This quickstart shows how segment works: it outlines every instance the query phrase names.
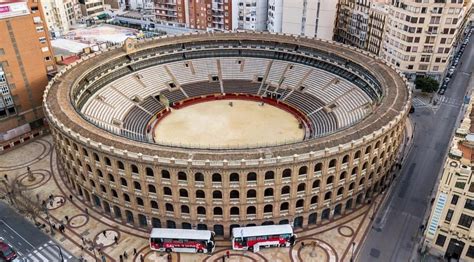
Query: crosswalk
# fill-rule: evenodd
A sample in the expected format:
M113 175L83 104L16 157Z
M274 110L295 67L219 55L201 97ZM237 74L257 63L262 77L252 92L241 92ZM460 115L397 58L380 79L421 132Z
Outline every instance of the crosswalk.
M412 105L416 108L429 107L433 107L431 106L437 107L441 105L456 106L462 105L463 100L445 96L438 96L434 98L433 104L431 104L428 100L415 97L412 100Z
M444 104L457 106L462 104L463 101L460 99L453 98L444 96L439 96L438 99L438 104Z
M429 105L424 101L416 97L412 99L412 105L416 108L425 107Z
M60 251L57 244L52 241L48 241L50 242L44 244L44 245L37 248L31 252L25 255L21 256L22 260L28 262L40 262L61 261ZM73 256L63 249L61 248L62 257L64 262L71 261L77 261Z

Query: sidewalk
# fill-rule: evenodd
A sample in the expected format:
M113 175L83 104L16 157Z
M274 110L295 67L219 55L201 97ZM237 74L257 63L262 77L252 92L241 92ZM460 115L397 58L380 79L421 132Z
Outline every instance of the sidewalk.
M7 153L0 158L0 174L7 174L9 178L17 180L29 191L43 199L48 199L49 195L53 195L52 203L48 205L48 212L51 218L51 222L56 225L65 224L64 234L56 230L54 237L57 242L77 257L82 257L87 261L95 261L94 256L99 262L103 254L107 261L119 261L119 256L126 252L128 258L123 261L140 261L140 255L144 256L144 261L167 261L166 254L151 251L148 246L148 231L135 229L118 221L109 218L102 213L97 212L94 208L85 205L84 201L69 191L68 186L63 180L62 170L58 167L51 139L49 135ZM384 195L378 195L370 205L364 205L350 213L338 217L334 220L303 230L294 230L298 236L296 245L290 248L280 248L264 249L257 253L230 251L230 257L227 261L335 261L349 261L352 255L352 247L357 252L371 225L371 218L380 207L383 202ZM221 261L226 251L230 249L230 241L218 241L216 251L212 256L198 254L172 253L172 261L196 262L201 261ZM31 182L23 178L27 176L26 167L30 167L35 180ZM45 224L49 224L44 213L39 220ZM138 254L133 255L135 248ZM73 195L72 201L68 196ZM45 230L49 231L49 225Z

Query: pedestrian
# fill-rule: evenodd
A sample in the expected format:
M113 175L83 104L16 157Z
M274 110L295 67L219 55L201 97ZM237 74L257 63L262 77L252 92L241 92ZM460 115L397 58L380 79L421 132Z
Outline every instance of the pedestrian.
M88 210L89 209L85 208L85 214L88 215Z
M119 261L122 262L124 261L122 255L119 256Z
M117 244L118 244L118 237L116 236L114 236L114 243Z
M225 261L226 256L222 256L222 262L226 262Z
M83 238L85 237L81 237L81 239L84 246L86 243L85 239Z
M103 256L102 254L101 259L102 262L106 262L106 258L104 254Z
M137 255L137 251L135 247L133 250L133 254L134 256Z
M168 253L167 258L168 261L172 261L172 257L170 253Z
M125 250L123 255L125 259L128 259L128 255L126 251Z
M230 258L230 251L228 250L227 249L226 254L227 258Z
M144 257L141 253L140 256L140 262L144 262Z
M6 174L4 174L4 178L8 183L8 175Z
M66 214L65 219L65 221L68 222L69 220L69 218Z
M105 238L106 236L106 231L104 229L103 234Z
M305 244L302 240L301 245L303 249L305 246Z
M73 199L73 196L71 195L69 195L69 197L72 203Z

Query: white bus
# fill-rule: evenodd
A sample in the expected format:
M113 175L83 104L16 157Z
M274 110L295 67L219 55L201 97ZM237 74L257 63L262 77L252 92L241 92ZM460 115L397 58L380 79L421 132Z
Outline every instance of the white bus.
M215 247L215 243L214 239L215 233L211 231L205 230L177 229L161 228L153 228L150 234L150 250L171 252L208 253L212 253Z
M256 252L262 247L288 247L294 244L296 240L296 236L293 232L293 228L288 223L283 225L269 225L263 226L241 227L232 229L232 248L235 250L247 250L251 251Z

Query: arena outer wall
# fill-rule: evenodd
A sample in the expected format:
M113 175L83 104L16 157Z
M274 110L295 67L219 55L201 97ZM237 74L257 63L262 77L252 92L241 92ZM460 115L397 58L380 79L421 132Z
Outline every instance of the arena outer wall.
M107 51L94 53L67 67L57 74L47 87L44 96L45 114L51 128L59 163L64 171L64 178L70 190L100 213L139 230L147 231L154 226L184 228L207 228L224 237L229 237L232 226L291 223L297 228L306 228L328 222L363 205L389 185L392 180L390 171L397 160L397 154L404 139L405 122L407 118L411 95L405 78L391 66L369 53L336 43L295 36L260 33L242 33L212 33L165 37L151 40L127 41L124 47L115 47ZM178 148L134 141L105 131L82 118L75 108L71 90L85 73L95 70L121 56L154 47L170 44L205 41L225 41L230 39L251 39L305 46L325 51L355 62L370 72L380 83L384 94L372 114L350 128L326 136L288 145L275 146L270 148L222 150Z

